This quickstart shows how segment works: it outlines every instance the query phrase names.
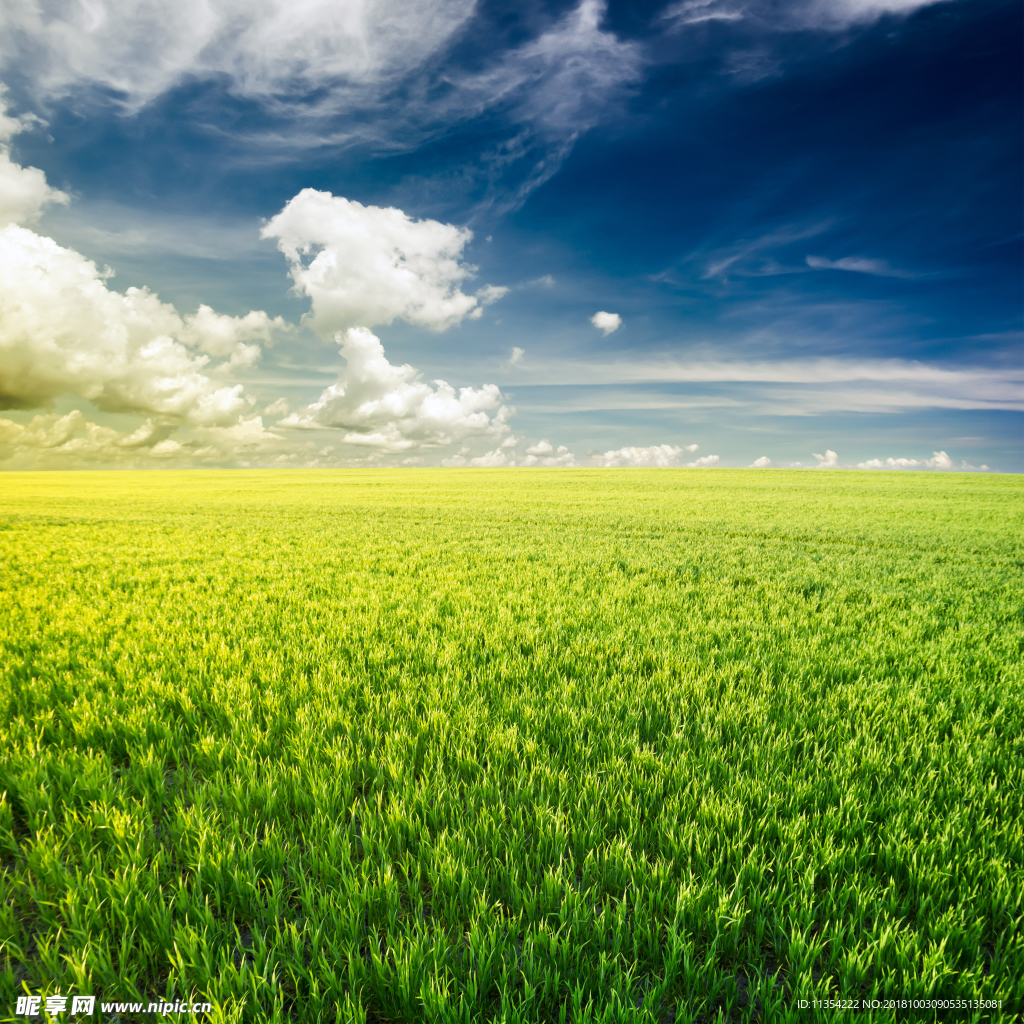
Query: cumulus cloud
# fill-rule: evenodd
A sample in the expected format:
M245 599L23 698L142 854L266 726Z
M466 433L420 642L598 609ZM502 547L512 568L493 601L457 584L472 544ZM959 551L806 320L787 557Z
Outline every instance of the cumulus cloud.
M812 453L817 462L817 468L832 468L837 466L838 460L838 456L836 452L826 449L825 454Z
M233 317L216 313L211 307L201 303L196 314L187 315L184 319L184 328L177 334L183 342L211 356L228 359L231 368L252 366L259 360L263 346L273 345L275 332L284 332L291 328L281 317L270 319L264 311L251 311L243 317Z
M43 415L26 424L3 420L0 456L9 466L33 459L44 465L78 463L119 465L212 463L311 464L344 457L331 446L312 451L314 442L268 430L233 374L256 363L277 332L291 329L284 321L257 310L238 317L219 314L206 304L184 317L144 287L118 292L107 285L112 275L78 253L15 223L0 229L0 409L30 409L48 405L62 395L78 395L105 413L138 413L147 421L127 434L90 421L79 410L62 416ZM500 297L504 289L489 286L478 296L463 295L458 284L473 271L458 261L467 231L432 221L413 222L400 211L362 207L324 194L306 193L321 203L321 233L301 236L311 211L292 204L267 228L280 238L297 282L313 299L312 318L321 330L354 317L389 320L397 316L439 330ZM310 405L291 414L284 398L269 404L266 414L285 416L279 427L340 430L342 443L370 449L373 457L414 449L440 448L472 437L496 445L493 464L510 459L502 445L511 433L507 422L512 413L496 385L455 389L442 380L426 385L412 367L390 365L377 338L364 326L336 333L347 365L339 380ZM302 259L316 245L319 251L308 264Z
M468 448L456 455L442 460L441 465L446 468L497 468L515 466L515 461L500 447L479 456L467 458Z
M476 270L461 261L462 251L473 235L468 229L429 220L414 220L398 209L368 206L312 189L304 189L286 204L283 210L263 227L262 238L275 238L282 253L286 255L296 290L312 299L312 310L306 319L312 328L324 336L356 326L367 327L391 323L397 318L438 332L481 314L483 305L499 299L508 289L487 285L476 296L463 293L461 286Z
M510 432L507 420L514 410L502 404L502 395L497 385L485 384L481 388L463 387L457 391L444 381L434 380L434 387L420 380L418 372L410 365L395 366L388 361L379 339L366 328L351 328L337 337L346 365L335 384L324 390L317 401L278 422L279 427L340 430L344 443L368 447L383 453L403 452L414 448L439 448L474 436L499 441Z
M861 469L929 469L950 470L954 468L953 461L945 451L933 452L933 458L920 460L903 458L872 459L856 465Z
M607 467L661 467L678 466L680 457L684 449L682 447L663 444L649 447L627 447L608 451L598 458L599 465Z
M196 425L229 425L247 408L242 385L228 383L224 378L232 367L250 365L259 358L260 349L246 342L265 337L271 329L285 326L260 311L241 318L220 317L207 307L183 321L174 308L145 289L130 288L122 294L107 287L108 274L80 254L16 224L0 229L0 408L34 408L69 393L88 399L103 411L156 414ZM228 362L213 364L212 356L226 358Z
M622 325L622 320L620 314L599 311L590 318L590 322L597 328L603 331L604 335L606 336L618 329Z
M240 317L220 315L207 305L184 317L145 288L128 288L123 294L107 286L112 272L24 226L10 222L0 228L0 409L30 409L49 406L60 396L73 395L87 400L103 413L142 413L147 421L126 434L91 421L78 410L63 415L43 414L24 424L2 420L0 455L7 465L139 465L159 459L222 461L280 450L282 438L265 430L260 417L249 415L252 403L231 373L255 364L276 332L288 329L284 321L257 310ZM31 220L45 203L67 199L48 187L43 172L14 164L4 148L0 160L0 209L20 220ZM15 119L0 109L0 137L7 138L25 126L26 119ZM184 441L169 436L185 428Z
M568 467L575 466L575 458L573 453L564 445L556 447L546 440L542 440L537 443L525 449L525 457L521 460L520 465L526 467Z
M30 224L36 221L48 205L69 203L69 198L66 193L50 187L42 170L32 167L23 167L12 160L8 143L14 136L31 127L35 120L31 117L15 117L8 112L4 85L0 84L0 227L12 224Z
M523 453L518 456L514 450L522 441L509 434L496 448L474 457L470 455L470 446L464 446L456 455L442 460L441 465L449 468L468 467L547 467L574 467L576 464L574 454L564 445L556 447L545 439L526 447Z
M698 450L699 444L691 444L684 446L675 446L663 444L649 447L635 447L629 446L619 449L609 451L597 457L598 465L609 467L666 467L679 466L683 452L692 453ZM719 462L719 456L713 455L699 458L693 462L685 464L686 468L695 468L714 465Z
M753 461L748 468L765 468L771 465L771 459L766 456L761 456Z
M0 464L6 469L69 468L92 467L138 468L183 467L193 465L255 462L263 465L273 458L286 465L308 461L308 452L285 451L284 438L265 429L260 417L241 418L229 427L200 427L188 432L189 436L182 440L168 436L180 428L173 424L150 419L127 434L91 421L78 409L66 414L39 414L23 425L0 417Z
M290 411L290 404L285 397L280 397L266 406L264 410L264 414L270 416L286 416Z

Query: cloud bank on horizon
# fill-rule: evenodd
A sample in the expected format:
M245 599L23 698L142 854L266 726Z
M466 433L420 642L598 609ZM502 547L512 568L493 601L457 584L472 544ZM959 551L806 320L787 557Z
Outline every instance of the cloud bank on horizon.
M0 468L227 465L365 465L685 467L742 466L927 470L1024 469L1019 212L1008 203L1022 176L1008 57L970 65L969 85L945 105L922 100L916 80L939 84L952 55L965 63L964 38L999 43L1020 12L999 0L689 0L665 4L649 16L599 0L499 9L464 1L281 4L194 0L172 7L139 0L88 4L13 0L0 54ZM763 162L760 180L746 174L748 143Z

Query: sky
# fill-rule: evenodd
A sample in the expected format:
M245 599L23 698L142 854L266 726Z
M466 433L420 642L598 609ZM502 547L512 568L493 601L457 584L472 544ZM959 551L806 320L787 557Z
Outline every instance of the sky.
M1024 472L1022 9L1014 0L181 0L6 0L0 73L0 469L400 466L732 466Z

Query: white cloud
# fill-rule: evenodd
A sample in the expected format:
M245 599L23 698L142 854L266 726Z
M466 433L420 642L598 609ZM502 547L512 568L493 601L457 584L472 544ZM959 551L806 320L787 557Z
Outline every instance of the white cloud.
M209 306L201 304L196 314L187 315L184 319L184 328L177 334L183 342L211 356L228 359L230 368L251 366L260 359L262 345L251 342L258 342L266 346L273 345L274 332L281 332L291 329L280 316L271 320L264 311L251 311L243 317L234 317L218 314Z
M753 461L748 468L765 468L771 465L771 459L766 456L761 456Z
M347 364L335 384L324 390L317 401L279 422L277 426L304 429L333 429L343 431L342 442L371 448L386 454L418 448L438 448L472 437L488 438L498 442L510 432L507 421L513 410L503 404L499 387L487 383L480 388L462 387L458 392L444 381L434 381L436 388L419 380L419 373L410 365L394 366L388 361L378 338L365 328L352 328L336 337Z
M666 467L679 466L683 451L691 454L699 449L699 444L691 444L684 446L675 446L663 444L649 447L627 447L609 451L597 457L598 465L609 467ZM719 461L719 456L713 455L700 458L684 465L688 468L695 468L716 465Z
M904 15L942 0L788 0L782 5L755 0L683 0L669 6L659 20L668 21L672 29L712 21L734 21L750 19L771 25L772 29L814 29L828 31L839 31L858 24L866 24L888 14Z
M780 273L807 272L803 269L783 266L766 254L772 250L788 246L795 242L820 235L829 225L823 222L802 225L787 225L753 239L747 238L709 252L694 252L690 259L707 261L700 279L705 280L719 279L726 280L733 274L748 277L772 276ZM671 269L658 276L662 279L671 279L672 273Z
M686 361L668 356L603 361L589 357L585 360L535 356L520 370L525 380L548 384L589 385L656 383L696 384L718 382L752 385L747 389L734 389L731 397L716 400L720 405L753 407L766 414L811 415L827 411L847 410L894 413L906 409L933 408L1024 410L1024 371L1019 366L999 367L968 366L952 367L901 359L856 359L836 357L809 359L753 359L728 362L698 358Z
M77 409L68 414L37 414L25 425L0 418L0 464L6 469L50 469L92 467L128 468L183 467L197 464L217 465L253 461L264 464L271 457L289 464L307 461L307 453L293 450L287 453L281 436L265 430L259 416L241 420L228 427L199 427L191 431L184 441L168 436L179 428L175 425L148 420L129 434L90 421Z
M441 466L448 468L498 468L515 466L515 462L499 445L499 447L480 456L468 458L463 453L441 460Z
M285 397L280 397L265 407L264 414L270 416L286 416L290 411L290 404Z
M860 257L844 257L834 261L820 257L809 255L806 258L806 264L813 269L824 269L841 270L878 276L895 277L911 277L916 276L892 267L885 260Z
M599 465L607 467L667 467L679 465L679 459L684 449L679 446L663 444L649 447L627 447L609 451L598 457Z
M945 451L933 452L933 458L921 460L904 458L873 459L856 465L861 469L905 469L910 468L952 470L954 466L953 461Z
M556 172L581 133L591 129L620 90L640 78L641 46L602 28L606 0L584 0L525 43L497 55L479 71L463 72L429 59L443 50L477 10L475 0L307 0L295 4L282 0L121 0L114 9L102 0L8 0L0 43L0 63L25 82L39 104L95 86L93 95L133 113L177 85L193 79L215 81L234 95L254 100L278 119L273 128L244 140L265 149L371 144L377 150L408 150L446 134L456 125L496 110L512 125L512 135L472 162L466 174L486 186L489 201L510 210Z
M590 318L590 322L597 328L603 331L604 335L606 336L618 329L622 325L622 320L620 314L599 311Z
M487 306L499 300L510 291L508 287L503 286L485 285L476 292L476 297L481 306Z
M836 452L826 449L825 454L812 453L817 462L817 468L832 468L837 466L838 457Z
M0 83L0 227L12 224L30 224L36 221L48 205L69 203L67 194L48 185L44 172L35 167L23 167L12 160L8 143L13 136L31 127L35 120L31 117L15 117L8 113L5 87Z
M515 452L511 451L521 440L509 435L495 449L473 458L470 454L470 446L465 446L455 455L442 460L441 465L449 468L472 467L513 467L517 465ZM518 463L519 467L572 467L576 466L574 454L565 446L555 447L545 439L526 448Z
M945 0L806 0L791 5L788 19L793 26L825 30L841 30L857 24L866 24L886 15L908 15L919 9Z
M671 5L664 11L658 20L668 22L672 28L715 21L735 21L744 19L743 13L730 4L724 4L717 0L683 0Z
M525 349L515 346L510 349L510 357L502 367L507 370L510 369L521 363L525 354Z
M48 186L43 171L31 167L25 168L12 161L8 146L0 144L0 226L11 224L32 224L38 219L47 205L67 203L69 199L65 193Z
M518 463L524 467L570 467L575 466L575 455L565 446L554 447L547 440L542 440L537 444L526 449L526 456Z
M233 370L254 365L274 331L286 329L284 321L256 311L241 317L221 316L205 305L186 318L145 288L130 288L123 294L107 287L112 271L102 271L83 255L17 224L0 227L0 409L29 409L48 406L58 397L71 394L92 402L102 413L141 413L149 418L126 434L87 419L78 409L64 415L44 414L23 425L10 420L1 420L0 457L7 466L140 465L158 459L179 463L227 461L279 451L283 439L264 430L260 416L246 416L251 404L241 384L230 381ZM30 172L34 191L0 191L0 205L30 219L33 204L55 200L41 172L13 164L4 149L0 169L13 168L14 178ZM0 109L0 134L7 137L24 126L25 119L13 119ZM182 441L169 435L184 428L188 436Z
M330 85L335 104L362 102L422 62L448 40L474 11L474 0L432 0L428 3L399 3L394 0L188 0L121 0L115 5L99 0L10 0L5 6L4 63L20 63L42 97L64 96L87 82L126 96L122 102L129 111L136 110L189 76L224 79L233 93L270 103Z
M262 237L275 238L289 263L296 290L312 299L312 310L306 319L317 332L326 336L355 326L370 327L400 319L438 332L482 313L482 305L496 300L507 290L488 285L476 297L462 293L461 285L476 269L460 261L463 250L473 234L467 229L430 220L414 220L398 209L370 206L306 188L287 203L283 210L263 227Z
M101 413L142 413L148 421L125 434L87 420L81 412L37 417L28 426L4 419L2 458L8 466L36 459L40 464L139 465L158 459L167 464L322 464L343 457L331 446L317 450L299 434L280 435L266 429L233 373L256 363L276 332L289 329L283 320L255 311L236 317L218 314L207 304L185 317L144 288L129 288L123 294L108 287L110 274L79 253L13 223L0 230L0 408L33 409L70 393L90 401ZM283 248L291 254L295 278L313 298L313 318L321 328L351 315L405 318L438 329L480 308L476 297L462 295L457 283L472 271L457 260L469 232L434 222L413 222L399 211L366 208L312 192L348 221L340 227L328 217L322 234L312 239L325 245L307 268L293 223L278 222ZM507 421L512 413L495 385L455 390L442 380L424 384L412 367L390 365L377 338L362 326L337 335L348 366L316 402L286 417L279 426L342 430L342 442L371 449L375 458L390 453L442 447L471 437L501 445L510 433ZM267 415L285 415L289 403L281 398L267 406ZM361 262L363 296L347 290ZM494 301L504 290L490 286L480 301ZM349 277L339 271L339 256L349 259ZM346 238L345 226L360 238ZM383 253L389 243L398 253Z
M582 0L577 7L536 38L503 55L495 65L481 72L453 81L450 95L429 113L447 128L454 120L475 116L490 108L502 108L513 123L522 126L516 134L482 156L481 164L492 185L513 167L518 167L519 184L496 206L506 212L520 206L527 196L556 173L580 135L594 126L614 97L639 78L644 60L639 44L618 39L614 33L600 28L607 8L606 0Z
M284 322L271 320L261 311L242 318L220 317L207 307L183 321L173 307L145 289L130 288L123 294L107 287L108 272L103 272L83 256L25 228L13 225L0 229L0 408L29 408L45 405L63 394L76 394L108 412L132 411L158 415L197 425L230 425L247 407L241 384L230 384L225 378L235 366L252 364L259 357L259 347L246 345L244 339L261 338ZM211 363L212 354L229 358L224 364Z

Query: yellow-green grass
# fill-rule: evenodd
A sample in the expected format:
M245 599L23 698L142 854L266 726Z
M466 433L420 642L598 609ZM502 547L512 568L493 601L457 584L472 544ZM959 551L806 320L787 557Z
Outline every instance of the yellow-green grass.
M0 489L0 1021L13 1018L17 994L94 993L103 998L207 998L211 1021L477 1021L904 1020L909 1009L863 1009L863 1000L1001 1000L1001 1006L918 1011L925 1019L1013 1020L1024 991L1024 588L1024 480L1009 476L781 471L408 471L2 474ZM857 1011L800 1009L800 999L860 999Z

